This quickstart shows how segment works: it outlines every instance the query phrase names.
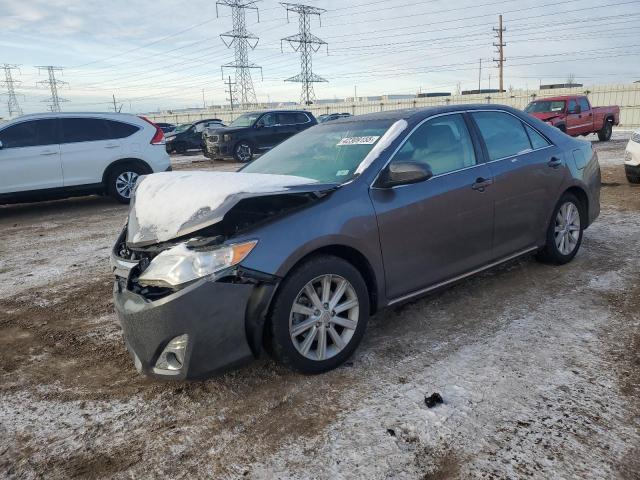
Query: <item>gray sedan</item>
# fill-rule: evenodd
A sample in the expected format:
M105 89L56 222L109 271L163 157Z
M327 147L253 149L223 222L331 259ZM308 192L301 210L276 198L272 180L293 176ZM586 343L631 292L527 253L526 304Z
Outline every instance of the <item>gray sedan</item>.
M320 373L341 365L354 351L363 337L369 317L383 308L411 300L522 255L535 253L540 260L559 265L569 263L579 251L584 231L599 215L600 167L590 143L573 138L515 109L495 105L458 106L386 112L336 120L311 128L282 143L238 172L169 172L142 177L137 185L127 224L112 252L112 265L116 276L114 296L126 343L138 370L154 377L180 379L205 377L250 360L266 348L280 363L304 373Z

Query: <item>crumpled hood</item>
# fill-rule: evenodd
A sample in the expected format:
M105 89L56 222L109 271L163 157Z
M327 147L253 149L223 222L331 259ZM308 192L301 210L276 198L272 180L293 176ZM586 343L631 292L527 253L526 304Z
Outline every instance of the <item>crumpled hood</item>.
M220 127L209 127L205 130L207 135L215 135L232 134L246 131L249 127L226 127L222 126Z
M128 223L127 244L131 246L142 246L166 241L201 229L221 221L225 214L242 199L281 193L308 191L320 191L335 187L335 185L318 184L315 180L302 177L253 173L229 172L191 171L189 172L164 172L140 177L131 201Z
M531 113L529 114L543 121L549 121L553 119L557 118L561 116L561 114L557 112L534 112L536 113Z

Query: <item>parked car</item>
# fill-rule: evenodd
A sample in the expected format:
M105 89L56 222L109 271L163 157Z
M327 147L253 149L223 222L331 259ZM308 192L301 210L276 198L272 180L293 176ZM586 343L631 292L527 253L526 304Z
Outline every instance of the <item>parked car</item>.
M580 248L584 230L599 216L600 168L592 143L574 139L514 108L495 105L456 105L436 108L383 112L338 120L313 127L285 141L238 172L167 173L145 177L137 186L127 225L111 251L115 280L114 299L127 345L139 370L156 377L187 378L206 376L241 363L260 353L264 342L278 361L304 373L318 373L337 367L353 353L362 338L370 315L385 307L406 302L517 257L536 252L539 259L556 264L570 263Z
M122 203L128 203L137 178L141 175L171 170L171 163L165 149L163 132L159 127L142 117L118 113L46 113L23 116L0 125L0 202L4 203L65 197L88 194L108 194Z
M565 133L572 136L584 136L596 132L600 141L608 141L612 134L612 127L619 124L619 115L620 111L618 106L592 107L587 96L561 96L542 99L533 101L525 108L525 112L556 127Z
M207 119L188 124L179 125L176 129L166 136L166 146L167 152L185 153L186 151L195 149L204 150L203 135L205 128L213 126L222 127L224 125L221 119Z
M625 171L627 178L630 183L640 183L640 130L636 130L632 135L628 143L626 148L624 161L625 165Z
M328 114L322 115L318 117L318 121L319 123L323 123L341 118L349 117L352 115L349 113L331 113L333 114Z
M248 162L252 160L255 154L269 150L288 138L318 123L315 118L310 112L299 110L272 110L268 111L247 113L240 116L225 128L210 127L205 132L205 155L211 158L233 158L239 162Z
M156 125L161 128L165 135L175 130L176 128L176 124L158 122Z

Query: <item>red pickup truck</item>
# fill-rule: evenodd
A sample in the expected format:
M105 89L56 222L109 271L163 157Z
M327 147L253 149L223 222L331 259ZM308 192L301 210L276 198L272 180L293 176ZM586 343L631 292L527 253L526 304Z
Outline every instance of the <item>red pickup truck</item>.
M533 101L525 108L525 112L558 128L562 131L571 136L587 135L591 133L597 133L600 141L608 141L611 137L613 126L619 124L619 106L591 107L589 100L586 96L558 96Z

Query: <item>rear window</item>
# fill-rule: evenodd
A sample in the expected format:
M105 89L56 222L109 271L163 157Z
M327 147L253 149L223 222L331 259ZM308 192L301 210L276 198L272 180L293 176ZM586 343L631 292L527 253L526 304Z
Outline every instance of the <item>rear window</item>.
M516 155L531 150L531 145L527 134L521 121L515 117L509 114L501 112L475 112L471 114L478 126L487 148L489 155L491 161Z
M138 131L138 127L121 122L104 119L92 118L61 118L62 139L62 143L73 143L93 141L98 141L123 138L127 137Z

